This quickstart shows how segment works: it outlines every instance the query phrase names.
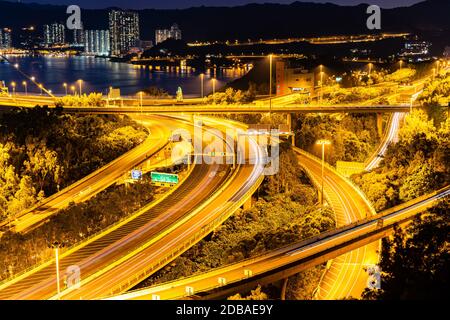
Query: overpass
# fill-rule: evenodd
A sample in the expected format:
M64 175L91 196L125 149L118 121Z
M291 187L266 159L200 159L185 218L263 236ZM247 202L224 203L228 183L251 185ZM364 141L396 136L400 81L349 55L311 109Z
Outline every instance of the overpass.
M385 211L373 217L340 228L254 258L211 271L149 288L107 298L109 300L141 300L164 299L181 299L196 295L201 295L203 299L218 299L226 297L238 292L245 292L261 284L272 283L296 274L307 269L325 262L355 249L366 245L392 234L393 230L396 225L407 223L417 215L431 207L438 201L450 196L450 186L441 190Z
M30 231L46 221L60 210L68 206L71 202L80 203L88 200L115 183L119 179L127 172L144 161L148 160L165 148L168 143L171 132L170 128L174 129L178 127L176 120L164 117L152 117L147 120L147 128L150 133L147 139L137 147L104 166L53 195L46 198L31 208L24 211L15 216L13 220L8 219L0 222L0 227L3 231L9 229L15 232L25 233Z
M409 112L412 108L416 109L424 107L418 105L410 106L409 104L397 105L302 105L298 104L280 105L220 105L210 105L206 104L194 105L180 105L175 104L171 105L148 105L141 107L63 107L63 111L67 113L102 114L131 114L135 113L156 114L232 114L275 113L371 113L384 113ZM0 101L3 111L9 111L13 110L17 107L35 107L36 103L24 103L16 106L10 102L4 102Z
M69 288L58 294L56 290L56 278L53 259L41 264L0 284L0 299L14 300L33 299L46 299L54 297L68 299L94 299L114 293L121 293L129 289L180 255L222 223L252 195L262 182L263 164L261 160L264 155L251 137L244 147L248 150L247 155L254 158L255 164L244 164L231 171L230 166L217 164L212 165L198 164L191 167L191 173L186 181L157 201L151 203L126 219L62 253L60 257L61 279L68 267L75 265L80 267L83 276L81 289ZM217 123L212 118L209 122L220 128L234 126L231 124Z

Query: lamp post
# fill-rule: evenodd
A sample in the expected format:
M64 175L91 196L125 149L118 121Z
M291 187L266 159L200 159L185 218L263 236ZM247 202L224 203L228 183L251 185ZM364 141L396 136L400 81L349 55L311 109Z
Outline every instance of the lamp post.
M43 93L43 86L44 85L40 84L38 86L40 89L40 94L42 97Z
M25 81L23 81L22 84L24 87L26 97L28 94L27 86L27 82Z
M403 60L401 60L399 61L400 69L401 70L402 70Z
M371 73L373 65L372 63L369 63L368 67L369 65L369 86L372 84L370 83L371 81Z
M16 84L15 82L12 82L11 85L13 89L13 96L15 96L15 92Z
M141 114L143 111L143 93L141 90L139 93L140 101Z
M213 103L215 106L215 100L216 102L215 97L215 90L216 82L216 78L213 78L212 80L213 96Z
M323 77L324 75L323 66L322 64L318 67L320 67L320 103L322 103L323 97Z
M53 249L54 249L55 257L56 276L57 294L58 299L60 299L61 288L60 285L60 275L59 256L59 249L63 247L64 245L65 244L55 241L48 246Z
M75 86L72 85L70 89L71 89L73 97L74 95L75 97L75 90L76 90Z
M203 100L204 96L204 74L202 73L200 74L201 82L201 97Z
M79 79L81 80L78 80L79 88L80 98L82 94L82 84L83 80Z
M321 145L322 149L322 168L321 175L322 179L321 190L321 197L320 202L321 200L321 205L323 208L324 202L324 176L325 158L325 146L327 145L331 145L331 142L327 140L320 140L315 144Z
M65 88L65 94L67 97L68 93L67 88L68 87L67 83L63 83L63 87Z
M270 54L269 57L269 67L270 71L269 78L269 113L271 119L272 113L272 80L273 62L273 54Z

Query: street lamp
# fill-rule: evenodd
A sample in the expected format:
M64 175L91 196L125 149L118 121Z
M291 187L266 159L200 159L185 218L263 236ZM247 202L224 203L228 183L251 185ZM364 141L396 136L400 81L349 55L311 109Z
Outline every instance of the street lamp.
M80 98L82 94L82 84L83 80L79 79L81 80L78 80L79 88Z
M323 66L322 64L318 67L320 67L320 103L322 103L323 97L323 79L324 75Z
M25 95L28 95L27 86L27 82L25 81L23 81L22 84L24 87L25 91Z
M400 60L399 63L400 67L400 71L402 69L403 61L404 60Z
M269 57L270 72L269 77L269 104L270 112L269 114L271 118L272 112L272 83L273 59L273 54L270 54Z
M216 80L214 77L212 80L213 96L213 103L215 106L215 94Z
M48 245L50 248L54 249L55 257L56 277L57 290L57 294L58 300L60 297L61 290L60 283L60 275L59 256L59 252L60 248L64 247L64 243L61 243L57 241L56 241Z
M38 86L40 89L40 95L43 95L43 86L44 85L40 84Z
M13 96L15 96L15 92L16 84L15 82L12 82L11 85L13 89Z
M76 90L75 86L72 85L70 88L72 92L72 95L75 96L75 90Z
M370 63L368 64L369 70L369 87L370 85L371 77L371 73L373 65L374 64Z
M143 110L143 93L141 90L139 93L140 100L141 114Z
M65 88L65 95L67 96L68 95L67 88L68 87L67 83L63 83L63 87Z
M321 193L321 204L323 208L324 202L324 176L325 158L325 146L327 145L331 145L331 142L328 140L322 140L324 139L316 141L316 144L321 145L322 149L322 170L321 174L322 178Z
M201 97L203 100L204 96L204 73L202 73L200 74L201 82Z

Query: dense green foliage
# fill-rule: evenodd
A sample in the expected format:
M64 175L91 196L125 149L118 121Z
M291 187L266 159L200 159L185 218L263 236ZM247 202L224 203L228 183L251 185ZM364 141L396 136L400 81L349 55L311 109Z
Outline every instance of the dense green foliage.
M296 145L301 148L318 156L321 156L321 147L316 145L317 140L322 139L328 139L333 143L327 149L327 161L334 165L338 160L345 161L354 161L363 162L370 156L379 140L377 132L376 119L376 115L318 115L309 114L297 116L295 127L296 139Z
M241 296L241 294L237 294L228 298L228 300L250 300L248 301L257 300L268 300L268 296L266 293L262 292L262 290L261 286L259 286L254 290L252 290L248 296L244 297Z
M102 192L93 198L81 204L74 204L63 210L57 215L52 217L48 222L24 235L10 232L3 234L0 240L0 280L7 278L21 271L51 258L53 253L49 245L55 242L64 243L66 248L74 245L133 213L146 204L152 201L154 192L149 178L138 183L127 186L113 186Z
M38 108L21 110L3 114L0 120L0 219L15 215L22 210L29 207L42 198L50 195L78 180L111 161L140 143L146 136L144 129L126 117L88 115L84 116L74 115L63 115L57 110Z
M446 199L410 224L405 230L397 228L393 237L389 239L384 239L380 266L382 271L381 290L372 291L366 290L364 297L368 299L391 300L403 300L432 299L445 300L449 298L450 274L450 252L448 246L450 239L450 201Z
M450 99L450 75L448 76L444 76L440 77L428 82L425 87L423 92L420 96L418 100L424 105L433 107L440 106L448 106Z
M381 167L371 172L354 176L354 181L359 184L378 212L403 202L414 199L448 184L450 180L450 141L450 119L443 123L439 129L434 126L433 121L428 119L427 115L421 111L417 111L406 117L406 122L399 133L399 143L389 147Z
M361 102L366 102L372 100L372 104L389 104L389 100L382 96L384 96L393 93L393 89L388 87L354 87L354 88L333 90L328 93L324 93L322 102L320 104L334 105L345 104L349 104Z
M164 282L240 261L313 236L334 227L334 214L328 210L322 211L317 209L316 203L317 199L315 190L308 184L308 180L299 165L296 156L287 144L281 144L280 172L277 176L267 177L257 194L258 198L252 209L238 211L209 237L192 248L168 266L140 285L144 286Z
M57 99L55 103L58 106L84 107L101 107L105 105L105 102L101 93L90 93L89 95L85 94L81 95L68 95Z
M312 300L319 283L322 275L324 271L324 266L320 265L300 273L290 278L286 290L286 300Z
M252 85L249 90L245 91L237 90L232 89L234 88L228 88L222 92L217 92L208 96L207 101L208 104L213 104L213 103L221 105L239 104L243 104L252 102L255 98L256 94Z

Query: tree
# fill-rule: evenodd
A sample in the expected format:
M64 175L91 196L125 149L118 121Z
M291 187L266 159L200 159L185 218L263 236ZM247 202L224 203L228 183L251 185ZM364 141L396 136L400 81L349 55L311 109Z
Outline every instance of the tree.
M450 284L449 272L450 268L450 253L447 246L450 241L450 212L449 207L450 201L445 199L427 213L417 218L405 229L396 226L394 236L383 241L380 266L382 271L381 280L381 290L374 291L366 290L363 296L367 299L389 300L448 299L449 295L448 288Z
M243 297L239 294L229 297L228 300L255 300L253 301L260 300L268 300L268 296L262 290L261 286L258 286L256 289L251 291L250 295L246 296L248 297Z
M56 152L48 149L43 145L37 148L36 149L33 145L29 146L28 157L30 159L24 162L25 169L25 173L30 175L36 178L38 183L40 193L45 188L43 187L50 185L52 182L57 183L61 174L62 174L63 168L59 165L58 160L58 156Z

